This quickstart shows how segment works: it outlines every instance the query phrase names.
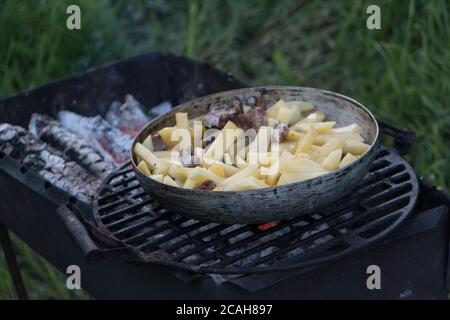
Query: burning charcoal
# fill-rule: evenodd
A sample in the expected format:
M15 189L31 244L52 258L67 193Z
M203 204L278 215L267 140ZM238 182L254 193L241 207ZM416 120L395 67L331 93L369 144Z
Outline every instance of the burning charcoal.
M106 115L106 119L112 126L117 128L124 133L131 136L136 136L139 132L151 119L144 113L142 105L131 95L125 95L125 101L123 104L117 101L113 102L109 110Z
M172 104L170 102L166 101L161 103L160 104L155 106L150 109L149 116L151 118L155 118L164 114L168 112L172 108Z
M0 125L0 149L7 154L23 164L30 170L36 173L53 185L65 191L79 200L87 204L91 203L97 189L100 185L101 181L91 175L83 168L73 161L66 161L60 153L34 137L33 135L21 127L5 124Z
M280 142L284 141L289 131L289 129L287 125L281 122L278 122L274 127L275 131L274 132L274 139L279 142Z
M61 111L58 115L58 119L64 127L84 137L95 139L103 149L107 151L113 158L117 164L121 164L125 162L129 159L129 154L133 138L131 136L123 134L121 131L113 127L109 123L99 116L93 117L85 117L75 113L67 111Z
M206 180L203 182L194 189L205 191L213 190L216 186L216 184L211 180Z
M224 103L215 103L210 106L210 110L208 114L204 118L204 123L206 128L213 128L222 129L226 124L230 120L234 120L237 116L243 112L242 102L236 98L232 101L232 106Z
M38 138L64 153L66 157L76 162L99 178L104 178L116 168L113 158L99 146L97 148L93 147L94 144L83 137L77 135L64 127L58 122L50 117L38 114L33 114L29 124L29 131Z
M161 136L158 132L152 134L152 141L154 149L154 151L161 151L166 149L166 146Z

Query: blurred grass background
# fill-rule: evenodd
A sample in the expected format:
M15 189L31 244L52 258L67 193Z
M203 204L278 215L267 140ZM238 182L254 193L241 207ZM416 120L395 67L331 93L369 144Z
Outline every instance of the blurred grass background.
M289 84L316 87L337 91L355 98L367 106L381 119L400 127L409 127L417 133L417 144L409 159L420 174L424 175L439 187L450 190L450 18L450 2L446 0L346 1L235 0L181 1L146 0L123 1L101 0L81 0L61 1L39 0L29 1L1 0L0 5L0 98L8 96L112 60L151 50L174 52L207 61L252 84ZM65 287L65 278L15 237L15 244L30 298L53 299L88 298L83 292L69 292ZM69 4L79 4L82 14L82 30L69 32L66 27L66 9ZM16 298L2 255L0 255L0 299ZM367 30L366 25L366 7L375 3L381 7L381 30Z

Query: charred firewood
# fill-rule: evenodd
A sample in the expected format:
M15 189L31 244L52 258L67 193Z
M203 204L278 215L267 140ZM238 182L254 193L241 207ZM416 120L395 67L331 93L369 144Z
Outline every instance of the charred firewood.
M121 164L125 162L129 159L129 154L133 138L131 136L124 134L119 130L111 126L111 124L99 116L93 117L85 117L75 113L67 111L61 111L58 115L58 119L64 127L84 137L95 139L103 149L107 151L113 158L117 164Z
M60 153L46 144L37 139L24 128L7 124L0 124L0 150L20 162L26 167L40 176L51 184L63 190L77 199L87 204L91 203L97 189L101 182L74 161L66 161Z
M217 103L211 104L209 113L205 115L204 120L204 124L206 128L214 128L221 129L225 126L227 122L231 120L233 121L237 116L243 112L243 107L241 102L238 98L234 98L231 103L231 105L224 103Z
M129 94L125 96L125 102L123 103L116 101L113 102L109 110L106 114L106 119L112 126L117 128L124 133L131 136L136 136L139 132L150 120L150 119L145 113L142 106L133 96Z
M211 180L206 180L201 183L201 184L194 188L195 189L205 191L214 190L215 187L216 189L216 184Z
M114 170L116 166L112 157L99 146L95 148L94 143L81 136L76 134L62 126L60 123L48 116L37 114L33 114L30 121L29 126L29 131L38 138L64 153L66 157L76 162L99 178L104 178Z
M280 142L284 141L289 131L289 129L287 125L281 122L278 122L274 127L274 137L275 141Z

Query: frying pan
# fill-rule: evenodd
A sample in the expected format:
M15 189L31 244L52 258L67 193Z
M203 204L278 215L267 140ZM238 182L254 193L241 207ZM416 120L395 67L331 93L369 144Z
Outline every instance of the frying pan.
M136 158L131 151L132 164L137 178L145 191L153 197L165 208L196 219L209 222L228 224L253 224L289 218L311 213L326 207L352 191L357 184L367 173L375 157L379 143L379 129L375 117L363 105L352 99L333 92L312 88L285 86L264 86L228 91L205 96L182 104L163 115L151 121L147 126L142 129L133 142L132 151L137 142L143 142L148 135L165 127L175 125L175 112L187 112L190 118L206 114L211 103L220 102L229 102L236 96L243 100L264 94L269 106L281 98L287 101L296 100L302 100L312 102L318 110L326 114L327 120L336 122L336 128L356 123L362 128L362 136L370 146L368 150L356 160L344 167L312 179L279 186L260 189L241 191L206 191L187 189L166 185L150 178L141 173L137 167Z

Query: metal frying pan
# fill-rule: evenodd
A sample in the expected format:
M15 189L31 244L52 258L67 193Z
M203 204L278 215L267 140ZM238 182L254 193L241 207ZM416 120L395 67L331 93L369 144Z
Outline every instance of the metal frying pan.
M204 221L228 224L253 224L289 218L310 213L325 207L337 201L352 190L367 173L375 157L379 142L379 129L375 117L364 106L352 99L336 93L318 89L287 86L269 86L240 89L213 94L184 103L150 122L138 135L133 142L132 151L136 142L141 142L150 134L164 127L175 125L175 112L188 112L190 118L206 114L209 106L212 102L228 102L236 96L244 100L250 97L259 96L264 93L269 106L281 98L287 101L296 100L302 100L312 102L316 108L326 114L328 120L336 122L336 128L356 123L363 129L361 134L370 147L367 151L356 160L344 167L337 170L315 178L299 182L274 187L244 191L204 191L180 188L167 185L154 180L144 175L138 170L135 157L131 152L132 164L137 178L146 192L159 201L162 206L168 209L193 218Z

